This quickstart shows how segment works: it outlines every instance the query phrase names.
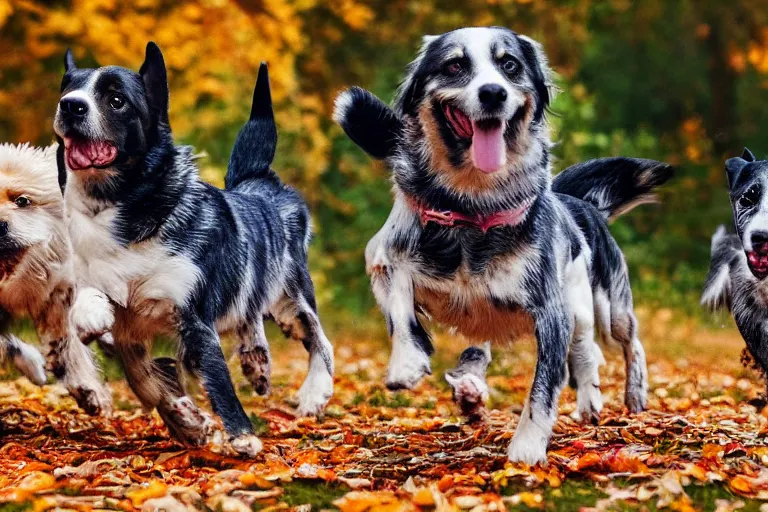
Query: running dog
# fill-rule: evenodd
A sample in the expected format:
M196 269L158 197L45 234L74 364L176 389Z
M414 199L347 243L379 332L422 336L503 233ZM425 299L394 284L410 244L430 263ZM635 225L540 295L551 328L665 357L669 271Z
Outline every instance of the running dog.
M100 379L99 373L88 349L82 344L70 319L70 310L75 290L72 249L66 228L64 204L59 185L55 146L40 148L24 145L1 144L0 149L0 333L0 360L11 359L20 371L39 386L46 382L45 361L37 350L7 332L12 320L24 317L32 318L41 342L46 346L48 367L87 413L91 414L108 413L111 409L111 395Z
M729 234L724 226L720 226L712 237L710 266L701 300L702 304L711 310L726 309L730 310L745 341L751 358L764 375L768 375L768 283L765 279L768 275L768 160L758 161L749 149L745 148L741 157L727 159L725 166L736 233Z
M201 378L215 413L222 419L235 451L253 457L262 447L234 390L219 339L219 332L234 331L240 340L239 354L246 374L260 393L269 391L270 357L263 321L268 314L293 338L302 342L309 352L309 373L298 394L301 414L320 414L333 392L333 352L318 319L314 291L306 263L310 233L309 210L297 192L282 183L270 166L276 151L277 138L266 65L262 65L255 89L250 119L240 131L231 156L223 191L201 181L191 148L174 145L169 124L169 91L163 55L157 45L149 42L144 63L138 73L116 66L80 70L67 51L60 99L54 125L62 150L60 157L68 172L65 193L78 280L85 287L82 296L87 303L75 316L78 326L88 324L95 334L112 330L115 350L123 362L129 384L146 407L156 407L173 435L189 444L201 444L209 437L210 419L185 395L174 359L152 360L150 350L152 339L161 333L179 339L182 368Z
M532 387L508 451L510 461L543 462L557 415L557 406L568 368L578 395L578 411L584 419L596 418L602 407L598 370L602 355L594 341L595 326L606 340L614 340L623 346L627 372L625 403L632 413L646 408L647 378L644 350L638 338L626 263L606 224L608 220L652 198L650 192L673 174L669 165L654 161L620 158L594 160L568 169L551 181L550 140L545 114L550 102L550 73L543 50L537 42L501 27L463 29L425 38L421 51L409 67L392 109L366 91L355 87L339 95L334 116L352 140L374 157L386 159L393 171L395 203L388 219L366 248L366 263L375 297L384 315L393 343L386 383L390 389L413 388L430 369L429 357L434 349L421 320L425 317L446 325L473 340L509 341L528 333L535 334L539 355ZM488 350L472 349L448 377L461 406L472 411L488 391L483 377L489 360Z

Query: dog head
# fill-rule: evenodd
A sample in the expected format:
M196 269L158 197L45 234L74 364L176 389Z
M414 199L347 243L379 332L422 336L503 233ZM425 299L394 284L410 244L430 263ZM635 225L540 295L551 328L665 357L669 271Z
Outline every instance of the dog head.
M169 95L166 70L162 54L155 42L147 44L145 60L138 73L121 67L109 66L92 69L77 68L70 50L65 54L65 73L61 86L61 95L54 122L54 129L60 141L66 166L77 179L99 182L130 172L159 144L171 139L168 118Z
M42 149L26 145L0 144L0 271L4 273L8 271L8 266L17 263L28 249L48 242L54 239L62 228L64 220L63 198L58 183L58 178L55 146Z
M504 27L459 29L439 36L427 36L416 60L409 65L408 72L395 101L395 110L404 120L417 124L425 141L424 149L429 155L433 169L450 172L501 174L510 171L528 150L531 129L544 124L545 111L550 102L550 73L541 45Z
M745 148L741 157L732 158L726 161L726 168L730 197L736 230L742 242L743 249L746 253L748 265L753 275L759 279L764 279L768 274L768 160L757 161L749 149Z

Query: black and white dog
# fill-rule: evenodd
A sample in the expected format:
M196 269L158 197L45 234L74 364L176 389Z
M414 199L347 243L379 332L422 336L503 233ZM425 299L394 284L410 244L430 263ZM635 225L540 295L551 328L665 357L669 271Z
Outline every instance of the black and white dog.
M546 450L557 415L558 399L569 367L578 392L578 409L583 418L595 418L603 407L597 366L602 355L594 341L595 326L605 339L613 339L623 345L627 368L626 403L632 413L646 408L647 380L644 351L638 338L626 263L605 221L649 199L649 192L672 176L670 166L656 161L618 158L591 161L565 170L552 183L549 150L551 145L545 114L550 101L550 72L540 44L505 28L465 28L426 39L397 94L393 110L365 90L353 88L338 96L335 117L349 136L372 156L386 159L393 170L395 203L388 220L366 247L366 261L376 299L384 314L392 339L392 353L386 382L389 389L412 388L430 369L431 340L421 321L426 316L474 340L508 341L533 332L538 342L538 361L531 391L508 451L509 460L533 463L546 461ZM449 376L452 385L464 375L483 374L487 366L487 351L474 349ZM484 383L478 378L473 386L482 396ZM473 367L462 373L462 365Z
M728 234L724 225L718 228L712 238L710 266L701 300L702 304L712 310L724 308L731 310L737 326L745 341L752 358L766 376L768 376L768 278L768 160L757 161L753 154L746 148L741 157L728 159L725 165L736 234Z
M241 363L259 393L268 391L270 366L268 343L264 332L263 317L270 316L292 337L303 342L310 355L309 374L299 392L299 411L306 414L320 413L333 393L333 349L323 332L316 310L314 290L307 266L310 221L308 208L297 192L282 183L270 167L278 143L266 66L262 65L256 85L250 119L239 133L231 157L223 191L200 180L191 148L174 145L169 124L169 94L165 64L159 47L149 42L144 63L138 73L117 66L79 70L69 51L54 128L63 149L60 159L68 169L65 193L80 290L73 316L82 333L84 324L98 333L111 329L129 384L146 407L156 407L172 433L193 445L206 441L210 421L185 394L173 359L152 360L149 349L155 336L165 334L180 339L180 360L188 371L201 378L215 413L221 417L236 451L253 456L261 446L236 395L217 333L233 330L239 339Z

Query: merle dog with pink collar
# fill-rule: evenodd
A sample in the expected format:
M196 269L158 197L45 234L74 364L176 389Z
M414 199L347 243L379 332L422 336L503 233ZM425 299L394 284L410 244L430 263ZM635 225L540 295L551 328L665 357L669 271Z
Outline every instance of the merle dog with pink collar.
M595 329L623 346L627 369L626 404L633 413L646 407L647 379L644 351L638 338L626 263L607 226L607 220L649 199L649 192L672 176L670 166L656 161L619 158L595 160L568 169L552 181L549 149L551 145L545 114L550 101L550 73L540 44L509 30L495 27L462 29L426 39L419 54L409 67L392 109L366 91L354 87L338 97L335 118L355 142L374 157L386 159L393 172L395 203L388 219L366 248L366 261L376 299L386 319L392 339L392 354L386 382L389 389L412 388L430 371L429 357L434 349L422 321L431 318L473 340L509 341L532 332L536 337L539 356L530 393L508 451L510 461L544 462L568 368L578 394L578 411L583 419L596 419L602 407L598 370L602 355L594 341ZM490 352L474 348L464 352L459 367L448 375L456 398L465 411L488 395L484 377Z

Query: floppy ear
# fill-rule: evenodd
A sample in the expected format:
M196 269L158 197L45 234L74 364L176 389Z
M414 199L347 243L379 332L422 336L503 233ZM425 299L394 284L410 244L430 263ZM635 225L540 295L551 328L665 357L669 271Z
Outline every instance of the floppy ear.
M153 42L148 42L146 49L146 53L145 60L140 69L139 73L142 78L150 107L154 113L161 122L168 123L169 96L169 92L166 68L160 48Z
M371 156L377 159L385 159L394 155L403 126L401 121L392 109L369 91L358 87L353 87L337 95L335 103L333 118L341 126L352 141Z
M421 76L421 66L424 56L432 43L441 36L437 36L427 35L422 38L422 45L415 60L410 63L407 67L406 77L399 87L394 103L395 110L401 115L413 115L423 92L424 83Z
M71 49L72 48L68 48L65 53L64 59L65 71L66 72L77 69Z
M727 160L725 164L727 178L729 186L732 186L738 178L738 177L741 172L749 163L748 161L740 157L735 157Z
M526 36L517 35L519 42L526 64L532 72L534 85L538 98L538 100L534 114L534 121L541 120L546 109L550 104L554 96L553 92L552 73L544 50L542 45L536 41Z
M756 159L752 152L747 148L745 147L742 154L741 158L747 161L748 162L752 162L756 161Z

